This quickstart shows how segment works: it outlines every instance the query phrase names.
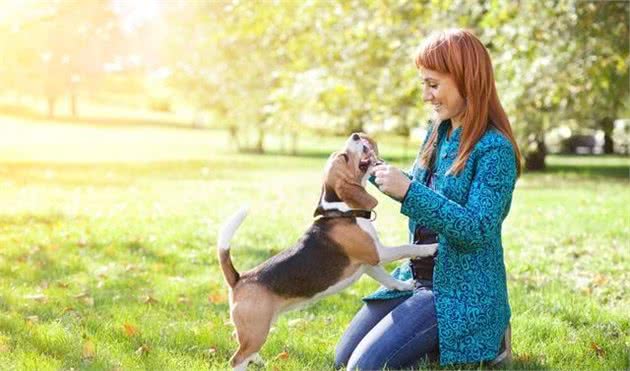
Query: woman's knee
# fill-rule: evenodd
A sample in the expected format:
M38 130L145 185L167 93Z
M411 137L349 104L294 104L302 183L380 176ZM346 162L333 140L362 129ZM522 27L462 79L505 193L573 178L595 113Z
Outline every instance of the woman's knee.
M376 370L381 369L385 366L386 360L377 352L363 352L359 353L355 352L349 358L347 362L347 370Z

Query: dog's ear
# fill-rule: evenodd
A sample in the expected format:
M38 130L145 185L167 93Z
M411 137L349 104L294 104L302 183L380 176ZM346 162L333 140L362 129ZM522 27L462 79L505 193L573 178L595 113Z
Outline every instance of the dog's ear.
M359 184L344 177L337 179L335 186L335 191L341 200L353 208L365 209L370 210L377 206L378 201L372 196Z
M324 184L323 183L319 198L318 199L317 206L314 212L313 216L316 217L323 214L322 202L325 195L325 193L326 185Z
M324 183L334 187L338 179L343 178L350 176L349 172L348 165L349 158L347 153L343 152L334 152L329 158L325 171L324 179Z

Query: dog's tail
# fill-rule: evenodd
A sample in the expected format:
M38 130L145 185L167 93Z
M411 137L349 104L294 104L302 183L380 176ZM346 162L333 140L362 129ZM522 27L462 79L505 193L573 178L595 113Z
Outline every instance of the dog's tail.
M234 267L230 255L230 242L238 227L240 226L247 215L248 209L244 207L239 210L239 211L232 215L222 227L217 244L219 261L226 281L230 287L234 287L240 278L239 274Z

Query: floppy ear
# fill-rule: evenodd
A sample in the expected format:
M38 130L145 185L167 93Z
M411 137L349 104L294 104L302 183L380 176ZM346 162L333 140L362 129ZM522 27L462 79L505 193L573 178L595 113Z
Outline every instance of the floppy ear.
M321 190L320 195L317 202L317 206L315 210L313 215L314 217L318 216L322 212L321 203L323 196L324 198L324 193L325 185L322 185L322 189Z
M340 198L351 207L370 210L377 206L378 201L372 196L358 183L350 181L345 178L339 178L335 184L335 191Z

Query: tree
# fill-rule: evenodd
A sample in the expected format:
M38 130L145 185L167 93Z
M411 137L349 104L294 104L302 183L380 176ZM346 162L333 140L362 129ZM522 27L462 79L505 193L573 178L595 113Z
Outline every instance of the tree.
M41 91L46 97L49 116L54 116L56 103L59 97L66 94L70 95L70 110L75 117L78 113L77 96L80 88L94 85L103 73L103 65L107 62L113 60L122 43L116 16L112 11L110 2L103 0L88 0L82 1L59 0L39 2L37 16L23 15L17 18L10 33L12 41L7 44L9 61L5 66L16 78L12 85L16 89L31 93Z
M414 51L421 39L434 29L456 26L472 28L488 48L493 58L498 91L523 149L528 170L545 168L544 133L568 119L583 128L594 122L610 135L612 118L617 116L628 95L628 43L618 40L628 40L628 2L591 2L570 0L524 1L513 2L461 0L443 1L350 1L346 2L311 1L307 2L277 1L267 3L218 1L194 2L194 22L182 22L184 39L179 43L188 47L189 53L177 53L180 86L198 97L198 101L225 117L235 139L240 132L257 132L256 151L263 151L264 135L272 130L287 129L295 133L310 126L339 134L365 130L394 132L404 136L424 118L422 98L412 59Z

